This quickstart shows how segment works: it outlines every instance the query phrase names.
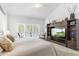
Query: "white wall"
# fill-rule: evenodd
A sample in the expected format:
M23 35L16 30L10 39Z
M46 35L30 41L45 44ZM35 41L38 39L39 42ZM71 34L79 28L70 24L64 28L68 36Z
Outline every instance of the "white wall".
M4 32L2 33L5 34L7 30L7 15L5 11L4 10L5 9L0 9L0 32ZM3 10L5 12L5 14L2 12ZM2 11L1 12L1 10L2 10Z
M48 21L52 22L52 20L60 21L65 19L66 17L70 18L70 13L68 12L68 8L72 8L76 5L77 6L76 13L75 11L76 18L78 18L79 20L79 4L75 3L75 4L71 3L67 4L69 3L66 3L62 4L53 11L51 13L46 19L45 24L45 28L46 26L46 24L50 22ZM46 32L46 28L45 29Z
M45 23L44 25L45 21L44 19L31 18L26 17L22 16L9 15L8 14L7 20L8 18L8 29L12 34L16 34L17 32L17 24L19 23L32 24L39 24L40 26L40 32L43 33L44 33L44 31L45 25L44 27Z
M0 32L4 31L3 30L3 18L4 16L0 10Z

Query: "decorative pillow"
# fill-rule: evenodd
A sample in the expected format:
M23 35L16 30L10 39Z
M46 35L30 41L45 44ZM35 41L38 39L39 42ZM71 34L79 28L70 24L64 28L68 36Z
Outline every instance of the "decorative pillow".
M4 51L8 52L13 50L13 45L12 41L11 41L6 37L1 37L0 40L0 46L3 50Z
M9 38L13 43L15 41L14 37L9 34L7 34L6 37Z

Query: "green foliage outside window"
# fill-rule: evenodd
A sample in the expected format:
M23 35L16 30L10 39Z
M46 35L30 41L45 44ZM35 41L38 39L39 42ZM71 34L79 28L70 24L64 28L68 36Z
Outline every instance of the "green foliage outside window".
M25 32L24 31L24 24L19 24L18 27L18 31L21 33Z

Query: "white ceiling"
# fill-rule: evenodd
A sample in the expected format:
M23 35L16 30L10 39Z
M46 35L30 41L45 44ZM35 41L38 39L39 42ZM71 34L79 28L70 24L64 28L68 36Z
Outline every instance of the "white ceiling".
M55 3L43 3L42 2L43 6L44 7L36 8L33 7L34 3L4 3L1 5L3 5L8 14L16 15L23 16L32 17L44 19L48 16L49 16L50 13L61 4Z

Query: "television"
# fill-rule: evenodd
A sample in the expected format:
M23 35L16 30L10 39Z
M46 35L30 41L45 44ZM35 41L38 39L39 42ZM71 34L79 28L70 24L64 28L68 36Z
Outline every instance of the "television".
M51 32L52 37L61 38L65 38L65 28L52 28L51 30L52 34Z

